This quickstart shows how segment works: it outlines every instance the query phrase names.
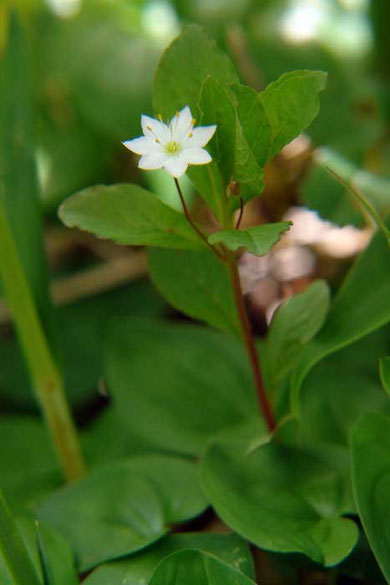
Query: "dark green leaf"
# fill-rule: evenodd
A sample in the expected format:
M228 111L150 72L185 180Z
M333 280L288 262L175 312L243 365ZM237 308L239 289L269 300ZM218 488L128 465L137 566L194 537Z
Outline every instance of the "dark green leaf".
M330 297L329 288L325 281L318 280L304 291L291 297L278 308L271 322L265 346L265 358L267 367L273 383L288 372L294 365L303 348L320 330L325 320L329 307Z
M267 254L272 247L278 242L282 234L290 228L292 222L279 222L251 227L244 230L221 230L212 234L208 239L211 244L220 243L224 244L229 249L234 251L240 248L244 248L251 253L259 256Z
M390 498L390 419L380 414L365 414L356 424L352 430L351 436L352 478L355 494L357 507L368 539L378 562L388 583L390 579L390 529L389 520Z
M60 489L41 501L38 510L38 516L41 521L59 530L69 541L73 548L80 571L85 571L104 561L120 557L139 550L159 539L165 533L163 503L153 484L145 477L135 475L125 462L118 462L109 467L94 471L86 479Z
M357 540L358 534L357 526L350 520L342 518L342 514L351 512L353 508L350 492L347 453L345 449L333 447L299 448L283 444L277 440L255 448L256 443L261 443L262 435L241 439L236 433L234 437L211 444L202 463L202 485L218 515L231 527L241 535L261 548L277 552L297 552L304 553L315 561L328 566L335 565L351 552Z
M313 71L303 70L290 72L283 75L276 81L268 85L266 89L259 96L271 126L272 134L269 156L273 156L308 126L318 114L319 108L319 101L318 94L325 88L326 74L320 71Z
M203 242L187 222L184 216L163 203L151 193L136 185L128 184L120 184L109 186L95 186L80 192L67 199L60 208L59 215L62 221L69 227L76 227L91 232L101 238L109 238L120 244L131 245L145 245L194 250L204 248Z
M173 41L163 54L159 63L154 84L154 110L165 118L172 117L175 113L186 105L190 106L193 115L198 116L198 103L202 84L209 75L223 85L237 82L238 78L234 68L228 56L220 50L214 41L197 25L192 24L186 27L177 39Z
M199 550L183 550L172 554L164 559L158 566L150 581L150 585L180 585L184 582L199 585L254 585L254 582L244 574L220 560L216 557Z
M380 377L384 390L388 393L386 394L390 395L390 357L384 357L380 359Z
M315 364L327 355L336 351L373 331L386 323L390 320L390 274L389 270L390 254L385 237L379 233L374 236L370 244L353 265L332 304L323 328L319 334L312 342L308 344L300 358L293 376L292 397L292 404L295 411L299 411L299 393L301 385L306 375Z
M261 425L257 415L257 404L247 358L240 343L233 338L198 326L146 321L128 318L114 321L108 344L106 371L107 386L119 416L131 431L159 447L182 453L198 454L205 446L209 437L227 427L239 425L251 420Z
M120 561L112 562L96 569L85 581L85 585L138 585L142 582L148 583L160 561L170 554L182 549L198 549L210 553L244 573L250 578L254 579L254 568L249 548L243 540L234 534L216 534L204 533L194 533L176 534L168 536L146 550L136 555Z
M165 299L177 309L196 319L203 320L216 327L239 335L239 323L231 286L226 267L223 263L219 262L210 252L191 252L151 249L149 253L149 266L152 280Z

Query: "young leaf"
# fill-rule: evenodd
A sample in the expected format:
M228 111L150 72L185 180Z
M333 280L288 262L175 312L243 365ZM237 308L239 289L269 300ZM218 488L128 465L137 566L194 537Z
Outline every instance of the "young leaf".
M267 254L272 247L277 243L284 232L290 229L292 222L280 222L276 223L272 223L256 226L242 230L237 230L231 229L218 231L209 236L208 240L211 244L220 243L224 244L227 248L234 251L240 248L244 248L250 253L261 256Z
M326 73L319 71L302 70L289 72L283 75L276 81L268 85L266 89L260 93L259 97L264 108L272 130L269 158L276 154L287 144L304 130L314 119L317 115L319 110L319 101L318 94L325 88L326 80Z
M99 567L86 579L85 585L136 585L149 582L159 563L170 554L183 549L198 549L212 554L224 562L232 566L237 570L242 572L254 580L254 569L250 551L246 542L234 534L221 534L200 532L194 533L174 534L168 536L152 546L134 556Z
M136 185L128 184L120 184L111 186L95 186L82 191L67 199L59 209L59 215L62 221L69 227L77 227L86 231L90 231L98 237L111 239L120 244L131 245L145 245L194 250L199 249L204 249L204 243L189 225L183 215L164 204L153 194Z
M2 556L8 569L9 574L12 576L12 585L41 585L40 580L31 560L27 552L23 541L2 493L0 491L0 556Z
M114 320L107 346L106 369L106 381L119 417L131 431L150 443L164 449L186 454L199 454L206 444L210 436L230 426L238 426L251 420L260 425L255 393L248 362L241 344L232 337L194 325L170 324L131 318Z
M217 45L198 25L193 24L184 28L179 37L175 39L162 55L157 71L154 86L153 98L155 111L165 118L169 118L186 105L190 106L193 115L198 116L198 103L202 84L209 75L225 86L229 84L238 82L237 74L232 63L227 55L219 49Z
M253 581L243 573L235 569L230 565L223 562L216 557L199 550L183 550L172 554L161 561L152 577L150 581L150 585L182 585L183 582L199 585L254 585Z
M299 411L299 396L300 388L305 377L312 367L326 356L379 328L390 320L390 274L389 270L390 254L386 240L381 233L377 233L373 238L370 244L353 265L339 290L335 299L332 304L323 328L319 334L305 349L300 358L294 373L292 383L292 407L295 412Z
M320 330L324 322L329 309L330 297L329 288L325 281L319 280L309 286L305 291L293 296L282 304L277 310L271 322L265 345L265 359L267 363L267 369L271 374L273 382L283 376L292 368L304 345L308 343Z
M135 475L131 470L118 462L109 467L94 471L85 479L58 490L40 502L37 515L41 521L55 528L65 536L72 545L80 571L85 571L104 561L120 557L139 550L159 539L165 533L163 504L159 495L152 483L144 477Z
M356 502L360 517L369 542L388 583L390 579L390 526L388 521L390 502L390 419L380 414L370 413L360 418L353 428L351 434L352 478Z
M239 335L239 323L231 286L226 267L209 252L197 252L150 249L148 253L150 274L153 282L164 298L177 309L196 319L204 320L215 327Z
M236 432L233 438L220 440L211 444L201 465L201 478L203 487L213 507L224 522L255 545L270 551L285 553L299 552L326 566L336 565L350 553L358 539L358 529L355 523L341 516L353 510L348 473L347 450L329 446L301 449L274 441L253 449L254 442L262 436L242 439Z
M380 368L379 368L382 385L387 394L390 395L390 357L384 357L380 359Z

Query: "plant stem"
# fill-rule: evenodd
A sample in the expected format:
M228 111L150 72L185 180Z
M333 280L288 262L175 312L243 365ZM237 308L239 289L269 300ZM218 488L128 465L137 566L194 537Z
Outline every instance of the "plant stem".
M223 260L224 258L220 252L211 244L208 241L207 236L203 232L193 221L188 210L180 185L176 177L174 177L174 181L177 189L186 219L191 226L198 235L218 258Z
M85 474L85 467L77 434L64 392L62 378L49 348L47 340L42 328L26 277L23 270L16 245L8 221L3 200L0 193L0 272L10 310L13 316L37 398L42 410L58 455L65 476L68 481L77 480Z
M249 358L261 411L267 426L270 432L274 431L276 427L275 421L271 406L267 395L262 376L259 360L249 319L241 286L236 256L231 251L227 251L227 264L234 294L235 301L240 322L243 340Z
M240 195L239 199L240 203L240 210L238 219L235 226L235 229L238 230L240 226L243 216L244 209L244 205L242 197Z

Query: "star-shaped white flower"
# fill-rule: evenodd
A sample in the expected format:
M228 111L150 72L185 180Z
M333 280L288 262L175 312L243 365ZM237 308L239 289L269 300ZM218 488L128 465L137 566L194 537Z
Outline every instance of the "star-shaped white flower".
M188 165L200 165L209 163L213 159L203 147L209 142L216 130L216 125L194 127L195 121L192 116L190 108L186 106L172 118L168 124L145 115L141 115L141 124L144 136L123 142L128 149L137 154L142 155L138 163L139 169L152 170L163 168L169 172L173 177L178 178L186 172Z

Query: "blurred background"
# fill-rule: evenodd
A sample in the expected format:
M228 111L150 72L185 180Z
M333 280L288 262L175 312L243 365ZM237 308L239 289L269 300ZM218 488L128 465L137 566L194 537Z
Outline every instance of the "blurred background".
M101 377L102 327L113 312L127 311L137 315L166 315L169 309L148 282L146 257L143 250L124 248L63 227L57 217L57 208L68 195L96 183L137 182L151 189L168 204L178 206L173 182L163 172L141 173L137 168L137 160L120 142L140 134L140 113L152 114L151 98L154 73L161 53L187 22L197 22L231 55L242 81L260 90L286 71L305 68L326 70L329 75L327 89L321 96L321 113L305 134L292 142L267 167L265 193L247 206L242 226L286 218L293 219L295 226L271 254L261 259L247 254L241 258L241 274L257 333L264 333L275 308L287 296L306 287L315 277L325 277L336 287L354 257L365 247L374 229L370 220L345 189L328 174L323 165L330 166L347 181L352 181L363 191L383 216L390 208L390 12L389 0L144 0L16 0L24 31L25 71L14 70L19 82L19 93L28 103L29 131L44 222L52 295L57 309L67 389L82 421L88 419L91 401L96 401L97 388L105 392ZM8 408L26 410L35 408L28 381L8 319L7 307L0 303L1 344L0 402ZM215 229L214 219L205 212L188 182L182 185L198 220ZM0 55L5 53L10 29L4 4L0 9ZM27 207L23 230L28 232L29 219ZM0 104L7 90L3 85Z

